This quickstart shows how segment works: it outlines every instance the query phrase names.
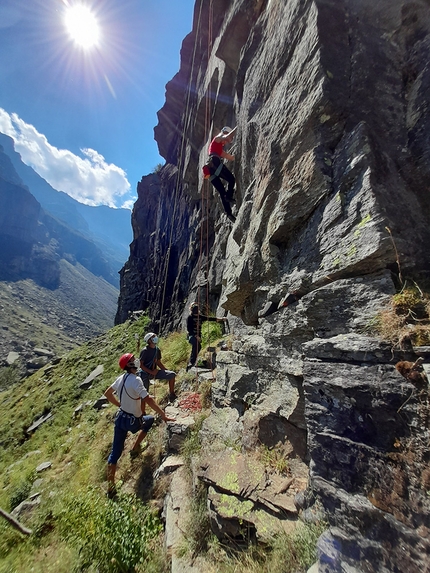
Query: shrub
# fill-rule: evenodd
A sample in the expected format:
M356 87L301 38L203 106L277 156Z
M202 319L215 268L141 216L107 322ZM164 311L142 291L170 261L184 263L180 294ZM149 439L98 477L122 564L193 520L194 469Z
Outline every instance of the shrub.
M23 501L27 498L30 492L32 487L33 477L33 473L25 479L21 481L18 485L14 487L10 496L10 502L9 500L10 510L12 510L15 508Z
M134 571L137 566L151 559L152 542L161 534L162 527L157 517L134 496L130 495L122 495L115 501L106 499L93 489L78 495L70 495L65 501L65 505L58 515L60 533L65 540L76 546L80 555L82 569L86 569L91 566L101 573L112 573Z
M159 164L156 164L152 171L152 173L159 173L163 167L164 165L161 163L157 163Z

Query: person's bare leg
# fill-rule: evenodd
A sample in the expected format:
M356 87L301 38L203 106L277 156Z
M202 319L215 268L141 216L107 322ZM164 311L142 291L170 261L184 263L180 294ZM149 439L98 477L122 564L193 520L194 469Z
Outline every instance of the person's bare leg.
M108 493L113 493L115 490L115 477L117 465L115 464L108 464L107 467L107 473L108 489Z
M137 438L133 446L131 451L138 451L141 443L145 438L147 434L148 433L142 430L138 433L138 434Z
M169 380L169 392L170 394L174 394L175 392L175 377Z

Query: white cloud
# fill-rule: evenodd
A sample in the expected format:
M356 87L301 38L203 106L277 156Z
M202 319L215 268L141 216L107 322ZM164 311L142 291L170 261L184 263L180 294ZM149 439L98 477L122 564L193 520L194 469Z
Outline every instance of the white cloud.
M121 208L132 210L133 210L133 207L137 199L137 197L136 196L124 202L121 206Z
M126 203L130 202L129 194L130 186L125 171L116 165L107 163L102 155L93 149L81 149L82 157L76 155L70 151L56 148L50 144L45 136L37 131L35 127L26 123L16 114L9 114L0 107L0 131L14 139L15 143L15 150L21 155L23 162L30 166L53 187L68 194L75 199L81 202L92 206L103 205L114 207L121 203L120 199L126 197Z

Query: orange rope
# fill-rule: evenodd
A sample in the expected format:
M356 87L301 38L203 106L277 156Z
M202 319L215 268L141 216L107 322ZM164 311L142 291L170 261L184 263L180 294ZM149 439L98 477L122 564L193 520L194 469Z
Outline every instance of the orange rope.
M174 205L170 228L169 244L166 255L165 260L164 279L163 284L162 299L160 307L160 317L159 321L160 327L160 333L162 330L162 319L165 301L167 283L167 279L173 235L173 230L177 209L179 184L180 182L180 177L183 167L183 160L186 140L185 135L189 126L191 114L190 109L191 90L193 78L194 69L197 47L198 32L200 27L202 10L204 0L201 0L198 18L196 28L196 34L194 44L190 75L187 92L187 96L185 108L185 119L183 128L179 154L178 159L178 170L177 168L174 196Z
M204 179L202 189L202 223L200 233L200 245L198 271L199 276L201 276L203 251L203 245L204 237L206 246L205 250L206 262L205 274L206 282L206 295L205 314L207 314L209 307L209 219L210 197L209 180ZM208 35L207 52L208 72L212 49L213 35L213 0L210 0L208 15ZM209 133L211 112L210 89L211 79L209 76L208 81L208 88L206 93L205 112L204 135L204 141L207 142ZM198 285L197 302L200 309L200 287Z

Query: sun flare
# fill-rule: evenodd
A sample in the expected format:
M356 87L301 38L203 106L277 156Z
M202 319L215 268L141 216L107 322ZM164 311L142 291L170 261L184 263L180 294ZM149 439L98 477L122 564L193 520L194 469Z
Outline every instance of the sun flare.
M95 16L88 7L82 4L75 4L67 9L64 20L66 28L71 38L80 46L85 49L97 45L100 37L100 30L99 25Z

